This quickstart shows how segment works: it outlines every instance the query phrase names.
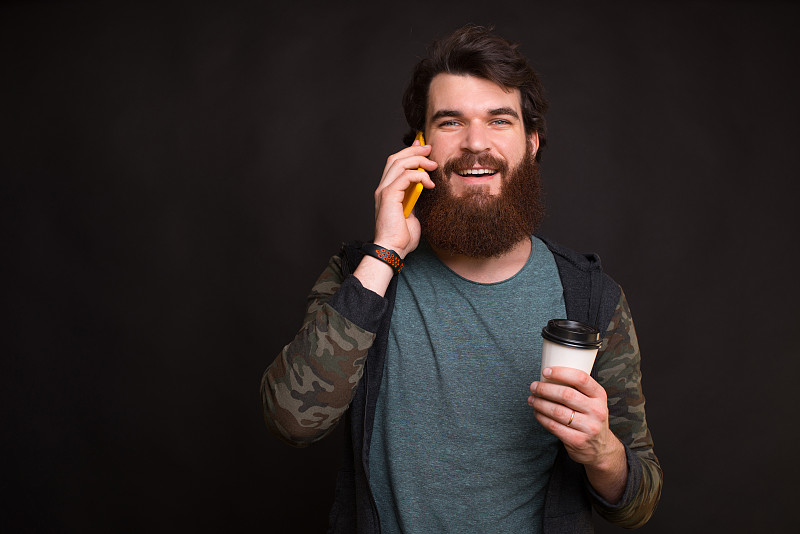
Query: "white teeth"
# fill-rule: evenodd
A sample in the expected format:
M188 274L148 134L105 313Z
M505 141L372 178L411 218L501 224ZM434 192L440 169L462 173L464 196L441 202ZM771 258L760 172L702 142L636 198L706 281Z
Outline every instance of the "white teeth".
M478 176L486 174L493 174L497 172L492 169L465 169L458 171L458 174L463 175L473 175Z

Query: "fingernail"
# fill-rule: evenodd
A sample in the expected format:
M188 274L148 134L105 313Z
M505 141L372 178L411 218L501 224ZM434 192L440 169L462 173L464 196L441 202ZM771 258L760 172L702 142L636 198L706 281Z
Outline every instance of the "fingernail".
M545 368L542 372L543 376L547 377L551 376L552 372L552 369L548 367L549 368Z

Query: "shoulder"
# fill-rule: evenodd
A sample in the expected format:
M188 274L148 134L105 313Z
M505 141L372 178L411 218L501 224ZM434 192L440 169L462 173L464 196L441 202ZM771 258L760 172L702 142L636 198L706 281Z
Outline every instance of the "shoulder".
M595 253L586 254L580 253L542 236L534 236L541 240L553 254L559 273L564 291L565 303L569 318L594 325L604 331L612 316L620 299L621 287L603 270L600 257Z
M553 254L557 262L565 263L581 271L586 272L597 269L601 269L601 264L599 256L593 253L586 254L577 252L550 239L544 236L536 235L535 237L544 243Z

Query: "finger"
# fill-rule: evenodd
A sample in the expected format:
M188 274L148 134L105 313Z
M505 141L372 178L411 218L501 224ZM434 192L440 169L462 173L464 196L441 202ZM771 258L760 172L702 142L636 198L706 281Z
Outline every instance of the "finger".
M576 427L576 423L574 419L571 425L567 426L568 419L564 421L559 421L548 416L540 412L534 412L536 419L544 428L557 437L564 443L571 443L583 439L582 432ZM574 417L578 418L578 412Z
M435 186L425 171L409 170L404 172L392 181L378 188L375 193L377 205L380 205L386 202L392 203L397 202L402 202L407 188L416 183L422 183L424 187L429 189Z
M587 373L578 369L567 367L554 366L543 369L542 374L547 379L573 387L585 395L594 398L605 396L605 390Z
M406 171L415 171L421 169L427 171L431 171L437 168L438 164L434 161L422 155L415 155L398 159L392 162L383 175L379 184L379 188L391 182ZM428 179L431 184L433 183Z
M584 411L584 409L590 401L588 397L573 387L557 383L536 381L531 384L531 391L534 397L541 398L557 404L565 406L570 409L575 409L580 411Z
M395 178L381 185L375 192L376 207L379 207L385 203L402 203L405 196L405 191L413 184L420 183L427 189L433 188L434 184L427 172L418 170L406 170Z
M540 397L532 396L529 399L529 403L536 412L565 426L569 426L577 429L581 425L576 421L584 419L582 412L573 408Z
M388 174L394 169L394 174L399 174L402 170L411 169L416 169L421 167L427 170L433 170L438 166L434 161L427 158L431 151L431 145L412 145L388 157L382 176L381 182L385 181ZM423 158L411 161L410 158Z
M414 144L388 156L384 169L384 175L388 170L397 160L417 155L421 155L426 156L430 153L431 149L430 145L419 145L417 141L415 140Z

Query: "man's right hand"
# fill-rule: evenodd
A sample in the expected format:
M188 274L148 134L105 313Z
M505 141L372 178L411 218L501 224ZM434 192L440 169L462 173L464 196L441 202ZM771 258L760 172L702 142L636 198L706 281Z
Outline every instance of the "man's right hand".
M379 186L375 192L375 227L374 242L380 246L394 250L403 258L418 246L421 233L420 224L413 212L406 220L404 216L402 203L406 189L415 183L422 183L425 188L433 188L434 184L427 173L419 168L431 171L437 168L438 164L434 161L427 158L431 150L430 145L421 146L417 140L410 146L388 157Z
M427 158L431 150L430 145L421 146L416 139L411 146L389 156L379 185L375 192L375 224L374 243L394 251L403 258L418 246L421 234L420 224L414 213L405 218L402 203L407 188L415 183L422 183L424 187L429 189L435 186L426 171L433 171L439 166L436 162ZM379 260L365 255L353 274L367 288L383 296L394 273L391 267Z

